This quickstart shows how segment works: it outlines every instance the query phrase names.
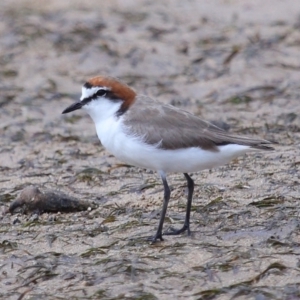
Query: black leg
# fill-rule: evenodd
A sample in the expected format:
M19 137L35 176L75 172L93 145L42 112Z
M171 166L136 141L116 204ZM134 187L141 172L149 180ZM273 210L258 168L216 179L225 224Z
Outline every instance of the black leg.
M170 189L167 182L165 175L161 175L164 187L164 199L163 206L161 214L158 228L156 234L152 237L149 239L153 242L151 243L155 243L159 238L162 242L163 241L162 234L163 225L167 209L170 197Z
M194 188L194 182L190 176L186 173L184 173L184 175L187 181L188 189L188 195L187 202L186 215L184 224L182 228L177 230L175 229L171 229L171 230L164 233L164 235L177 235L185 231L189 232L188 233L189 236L190 234L190 215L192 200Z

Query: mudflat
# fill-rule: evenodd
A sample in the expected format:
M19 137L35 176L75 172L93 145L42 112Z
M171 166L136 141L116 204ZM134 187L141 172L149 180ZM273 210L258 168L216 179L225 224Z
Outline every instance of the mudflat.
M0 4L0 171L0 299L281 299L300 299L299 266L300 244L299 228L300 104L300 4L293 0L241 1L141 1L32 1L2 0ZM83 111L61 116L62 110L79 98L82 84L89 78L101 74L118 77L139 92L191 112L204 119L228 124L232 133L262 138L277 142L273 152L255 152L236 159L226 166L193 174L196 183L191 218L192 236L166 236L164 241L151 245L145 239L155 233L162 204L163 187L157 173L123 164L105 151L97 138L93 123ZM24 188L31 185L56 192L62 192L83 201L91 201L91 209L73 213L13 214L6 213L10 204ZM172 192L165 227L179 228L183 224L187 192L185 177L181 174L170 174L168 178Z

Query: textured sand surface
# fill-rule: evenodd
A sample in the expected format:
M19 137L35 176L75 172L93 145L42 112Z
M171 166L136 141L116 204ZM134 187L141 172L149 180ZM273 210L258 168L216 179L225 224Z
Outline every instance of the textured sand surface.
M296 0L241 1L145 1L33 1L1 0L0 5L0 208L0 298L7 299L271 299L300 299L300 277L299 266L300 244L299 228L300 104L300 4ZM122 164L104 150L97 138L93 123L83 111L61 116L62 110L79 98L81 86L88 78L99 74L105 74L118 77L140 92L194 113L208 120L219 120L230 124L232 132L277 141L274 152L248 154L221 168L192 174L196 184L191 219L192 236L166 237L164 242L151 245L144 238L155 233L162 203L163 189L160 179L155 173ZM12 215L3 213L23 188L32 184L47 189L63 192L80 199L97 203L98 209L70 214ZM165 226L179 227L183 222L187 191L183 174L172 174L168 178L172 194Z

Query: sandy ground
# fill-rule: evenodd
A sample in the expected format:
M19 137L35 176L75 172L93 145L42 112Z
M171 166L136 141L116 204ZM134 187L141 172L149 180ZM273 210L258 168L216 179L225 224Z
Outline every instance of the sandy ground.
M300 299L299 173L300 159L300 3L294 0L154 1L84 1L33 1L1 0L0 5L0 134L0 210L0 299L287 299ZM106 74L119 77L138 91L192 112L208 120L221 120L230 124L232 132L278 141L275 152L249 154L235 160L229 165L192 175L196 184L192 213L192 236L166 237L164 241L151 246L144 238L155 233L162 202L162 184L156 173L123 165L102 148L96 136L93 123L83 111L61 116L62 110L79 98L81 86L88 78L100 74ZM4 214L5 210L23 188L31 184L56 191L62 191L83 200L95 202L99 207L91 211L65 214L21 215ZM173 174L168 177L173 192L165 227L179 227L183 222L187 191L183 174Z

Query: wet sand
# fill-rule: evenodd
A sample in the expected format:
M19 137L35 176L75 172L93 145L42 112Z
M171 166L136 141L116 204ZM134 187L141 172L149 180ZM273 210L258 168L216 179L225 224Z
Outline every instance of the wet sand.
M299 299L299 247L300 85L300 4L293 0L283 1L166 1L162 3L147 1L80 1L29 1L5 0L0 2L0 90L0 144L0 225L0 298L7 299L278 299ZM61 116L62 110L79 98L82 84L89 78L100 73L118 77L141 93L158 98L161 102L170 103L208 120L224 121L230 125L231 132L278 141L273 152L248 154L223 167L192 174L196 184L191 219L192 236L167 236L164 241L151 246L144 238L155 233L162 204L163 189L160 178L153 172L125 165L106 152L97 139L93 123L83 111ZM29 215L4 213L23 188L31 185L67 194L82 200L97 204L98 208L76 213L49 213ZM168 177L172 192L165 228L180 227L183 221L187 194L185 178L182 174L172 174Z

